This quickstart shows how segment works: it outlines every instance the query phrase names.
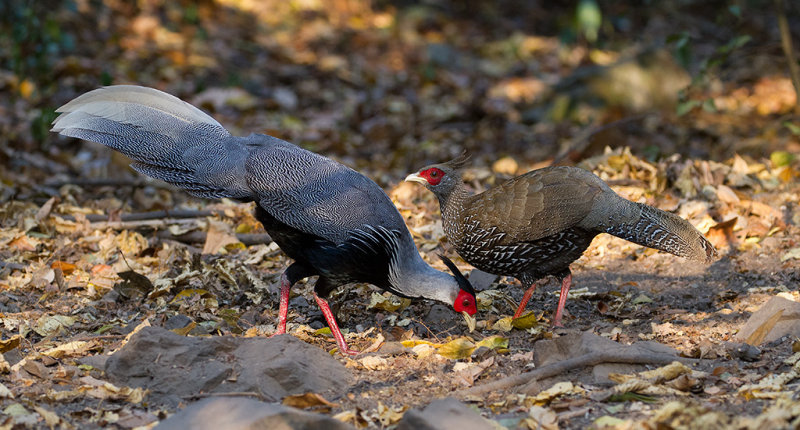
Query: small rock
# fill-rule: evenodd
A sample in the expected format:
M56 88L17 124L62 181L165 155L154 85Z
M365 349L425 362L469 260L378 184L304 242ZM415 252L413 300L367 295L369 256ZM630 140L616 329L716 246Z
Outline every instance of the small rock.
M539 367L573 358L593 352L600 352L617 353L638 351L644 353L655 353L678 356L677 351L668 346L653 341L636 342L631 345L625 345L589 332L582 333L572 333L549 340L541 340L535 343L536 352L534 359L535 367ZM602 363L593 367L593 383L610 383L608 373L635 373L646 369L644 365Z
M266 400L277 401L287 395L307 392L324 393L345 393L352 378L349 370L323 350L307 344L289 335L282 335L271 338L245 338L225 336L196 337L182 336L159 327L146 327L135 334L125 346L108 358L105 370L110 381L116 384L149 389L148 402L175 407L184 398L200 393L229 392L259 392Z
M800 337L800 303L789 300L782 297L774 297L755 312L751 316L740 330L735 338L736 341L748 343L755 346L774 341L784 336L789 335ZM781 311L780 317L775 316Z
M492 274L477 269L473 269L469 274L468 278L470 282L476 291L481 291L489 289L500 276Z
M154 429L163 430L182 430L186 429L201 430L234 429L265 429L308 430L319 429L342 430L353 430L351 426L329 417L278 404L270 404L246 398L219 397L206 399L192 404L157 425Z
M192 322L191 318L185 315L178 314L169 318L164 324L164 328L168 330L180 329L185 327Z
M471 408L455 399L448 396L448 398L434 400L423 411L411 410L405 413L396 430L490 430L495 428Z
M290 89L286 87L278 87L273 90L272 97L281 109L292 111L296 109L298 105L298 98L296 94Z

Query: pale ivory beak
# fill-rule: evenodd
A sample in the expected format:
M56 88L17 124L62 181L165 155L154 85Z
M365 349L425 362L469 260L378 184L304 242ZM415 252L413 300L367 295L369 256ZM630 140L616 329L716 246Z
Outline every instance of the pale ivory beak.
M461 314L462 314L469 329L470 334L471 333L475 331L477 320L474 316L469 315L466 311L462 311Z
M414 182L427 183L427 180L423 178L419 175L417 173L413 173L408 175L405 179L405 181Z

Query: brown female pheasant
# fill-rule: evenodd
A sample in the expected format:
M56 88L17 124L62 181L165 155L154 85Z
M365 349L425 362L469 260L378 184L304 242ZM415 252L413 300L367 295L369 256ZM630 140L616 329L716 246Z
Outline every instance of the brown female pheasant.
M562 166L539 169L511 179L477 195L471 195L464 185L460 175L468 157L462 156L449 162L428 166L409 176L405 180L423 183L439 200L445 233L459 255L475 267L490 273L515 277L528 286L514 317L520 316L536 287L536 281L547 276L554 276L562 281L561 292L553 324L559 327L571 281L570 264L581 256L597 234L608 233L635 243L694 260L710 261L717 255L714 247L687 221L675 215L644 204L629 201L619 196L602 180L591 172L579 168Z

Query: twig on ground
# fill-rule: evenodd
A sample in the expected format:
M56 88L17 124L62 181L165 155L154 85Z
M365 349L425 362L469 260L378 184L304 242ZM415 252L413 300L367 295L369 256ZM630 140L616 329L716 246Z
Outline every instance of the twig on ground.
M795 112L800 112L800 68L795 57L792 42L792 37L785 9L783 0L775 0L775 5L779 29L781 36L782 48L786 57L792 82L795 90L796 97Z
M182 396L183 400L188 400L211 397L255 397L265 401L270 401L264 397L261 393L253 392L229 392L215 393L199 393L187 396Z
M120 216L120 221L125 222L151 220L158 220L166 218L182 219L189 218L199 218L222 214L223 210L161 210L159 211L154 211L135 213L125 213ZM108 222L109 216L105 214L87 214L85 216L88 221L93 223L98 222ZM75 217L71 215L56 215L67 221L76 221Z
M179 235L175 235L167 231L158 231L157 236L162 239L172 240L184 243L204 243L206 239L207 233L200 231L194 231ZM271 237L266 233L248 233L244 234L236 234L236 239L246 246L249 246L259 244L268 244L272 242Z
M539 380L555 376L577 368L593 366L605 363L650 364L664 365L677 361L694 363L698 360L666 354L652 353L619 353L593 352L558 362L546 365L534 370L521 374L508 377L470 388L459 392L460 396L477 395L495 391L504 390L532 383ZM525 391L524 387L519 391Z
M7 268L10 270L22 270L26 268L28 264L23 264L17 263L7 262L0 260L0 269L4 269Z

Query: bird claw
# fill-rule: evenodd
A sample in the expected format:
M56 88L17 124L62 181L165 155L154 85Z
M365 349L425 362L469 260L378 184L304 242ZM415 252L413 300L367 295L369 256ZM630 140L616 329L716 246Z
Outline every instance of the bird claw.
M339 351L342 355L347 356L355 356L361 354L361 352L360 351L352 350L348 348L344 349L340 349Z

